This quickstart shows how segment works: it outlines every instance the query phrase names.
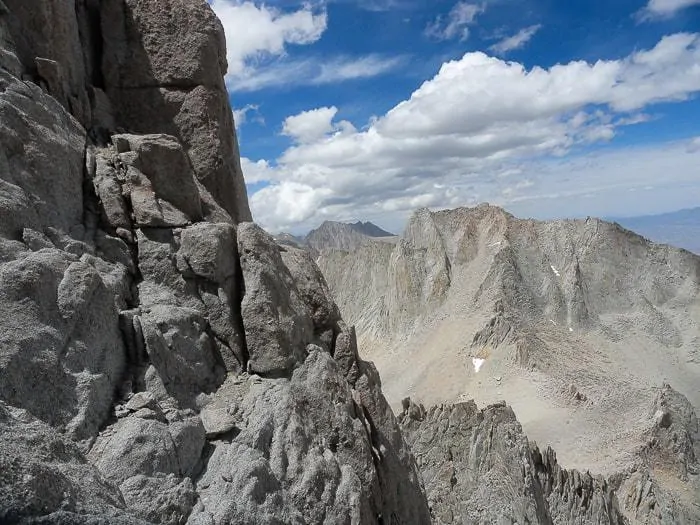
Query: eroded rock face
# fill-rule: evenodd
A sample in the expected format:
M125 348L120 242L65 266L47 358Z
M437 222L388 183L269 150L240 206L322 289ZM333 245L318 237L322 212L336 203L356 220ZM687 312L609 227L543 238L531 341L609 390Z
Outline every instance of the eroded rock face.
M399 418L408 441L413 449L423 476L435 523L572 523L623 524L627 522L619 509L617 498L611 486L602 478L563 469L557 462L555 453L549 448L543 451L528 442L511 408L502 403L479 410L473 401L433 407L427 410L406 398L403 412Z
M412 404L401 419L421 465L422 473L382 392L376 367L359 359L355 331L343 321L318 268L306 251L280 247L251 221L224 79L226 68L222 27L204 0L77 0L0 0L0 484L0 521L41 523L210 524L246 523L407 524L514 519L524 522L619 523L614 496L603 480L560 469L552 452L532 450L508 408L459 405L426 412ZM440 232L440 224L419 222L411 232L411 243L398 248L422 254L421 265L396 265L391 278L406 285L391 304L411 295L438 304L451 284L453 247ZM663 450L672 450L690 475L698 454L671 444L676 427L662 413L655 436ZM643 515L652 502L645 484L636 508ZM434 509L431 516L423 478Z
M430 519L417 468L383 395L375 368L359 360L354 332L344 324L317 267L305 252L281 249L250 220L231 113L223 78L226 68L223 29L204 0L12 1L0 2L0 437L0 522L86 523L98 516L110 523L428 523Z

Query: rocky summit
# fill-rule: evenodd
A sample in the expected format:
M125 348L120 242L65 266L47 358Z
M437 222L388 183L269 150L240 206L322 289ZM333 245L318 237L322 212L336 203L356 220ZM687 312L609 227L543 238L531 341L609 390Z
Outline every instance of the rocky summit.
M252 222L224 76L227 70L223 28L205 0L0 0L0 524L192 524L527 524L698 523L698 433L696 403L698 257L645 242L598 220L554 226L521 223L489 207L475 214L419 212L398 242L364 242L383 233L367 224L348 225L362 240L354 253L321 250L321 270L307 248L279 243ZM521 408L524 401L538 410L547 396L559 404L558 422L545 410L540 425ZM392 406L384 396L378 368L360 357L360 350L378 358ZM593 343L591 332L618 343L619 356ZM557 451L529 440L559 439ZM477 371L454 382L464 362ZM566 432L588 423L589 434ZM649 381L664 374L673 383ZM508 360L519 368L497 368ZM665 351L666 364L653 357ZM632 364L622 373L620 359Z
M320 273L307 253L290 247L283 249L251 221L231 111L223 78L227 68L223 28L204 0L77 0L1 0L0 9L0 523L165 523L169 524L292 523L429 523L431 518L417 466L382 391L375 367L359 359L354 333L341 318Z
M347 251L376 242L395 243L397 238L394 234L388 232L373 223L358 221L354 223L347 223L332 221L324 221L318 228L311 230L305 237L300 237L287 233L281 233L273 237L278 244L295 246L309 251L312 255L317 256L322 250L335 249Z

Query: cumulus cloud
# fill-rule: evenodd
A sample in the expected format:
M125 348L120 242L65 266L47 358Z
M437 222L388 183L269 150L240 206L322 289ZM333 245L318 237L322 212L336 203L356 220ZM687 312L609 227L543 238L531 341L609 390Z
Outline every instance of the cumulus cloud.
M488 49L499 55L503 55L511 51L522 48L542 27L539 23L522 29L515 34L511 36L504 38Z
M669 17L686 8L696 5L700 5L700 0L649 0L649 1L645 9L643 10L642 15L648 18L653 17Z
M254 184L262 182L267 182L277 179L276 170L270 165L268 161L263 159L256 161L251 160L245 157L241 157L241 166L242 170L245 175L245 180L247 184Z
M323 137L334 129L332 121L338 111L336 107L323 107L312 110L303 112L297 115L288 117L284 120L282 133L300 142L312 142Z
M250 197L256 220L274 231L294 224L311 226L325 218L346 219L405 215L417 206L457 206L498 198L504 203L543 191L543 186L527 167L544 159L562 158L576 148L613 139L621 126L637 124L649 118L644 110L656 102L684 100L700 90L700 34L678 34L665 37L652 49L636 52L624 59L591 63L577 61L545 68L526 69L523 65L476 53L465 54L461 59L445 63L433 78L423 83L409 98L358 130L348 123L336 122L336 108L318 108L286 120L285 126L294 143L275 161L268 187ZM572 178L569 191L578 191L586 184ZM657 175L680 177L683 171L658 171ZM525 187L517 186L521 178L533 182ZM677 149L687 156L687 145Z
M432 22L427 26L425 31L426 35L439 40L448 40L458 38L465 41L469 35L469 27L475 23L477 16L483 12L485 8L482 4L473 4L465 1L461 1L455 4L447 16L440 15Z

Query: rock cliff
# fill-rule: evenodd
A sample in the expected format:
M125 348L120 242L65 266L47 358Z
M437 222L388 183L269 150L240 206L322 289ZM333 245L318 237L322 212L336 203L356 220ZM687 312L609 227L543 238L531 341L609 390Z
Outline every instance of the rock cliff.
M0 521L4 523L429 523L430 517L416 465L384 396L375 367L358 359L354 332L344 324L317 268L306 252L280 247L251 221L224 77L227 68L223 28L204 0L77 0L1 0L0 9L0 457Z

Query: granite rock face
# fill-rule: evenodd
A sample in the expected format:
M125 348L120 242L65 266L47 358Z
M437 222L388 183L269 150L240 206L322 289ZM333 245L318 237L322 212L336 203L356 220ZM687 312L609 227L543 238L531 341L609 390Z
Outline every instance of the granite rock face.
M180 0L165 3L134 0L110 0L99 5L101 28L104 46L100 69L118 123L137 133L163 133L175 136L183 143L197 178L237 223L251 219L240 163L234 125L223 78L227 68L223 27L206 3L199 0Z
M11 1L0 1L0 400L0 521L43 523L254 523L427 523L431 520L416 464L383 397L375 368L359 359L354 333L342 320L317 267L304 251L283 251L251 221L224 76L226 65L223 29L205 0Z

